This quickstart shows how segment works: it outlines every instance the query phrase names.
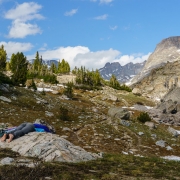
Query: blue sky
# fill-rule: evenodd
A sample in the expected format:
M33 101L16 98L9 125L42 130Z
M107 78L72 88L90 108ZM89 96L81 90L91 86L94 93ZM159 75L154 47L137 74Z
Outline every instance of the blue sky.
M62 60L63 58L69 62L72 68L75 66L79 67L82 65L88 68L98 69L104 66L106 62L119 62L123 65L129 62L141 62L147 59L151 52L153 52L157 44L163 39L172 36L178 36L180 33L180 23L179 19L180 5L180 0L93 0L55 0L51 1L45 0L28 1L18 0L0 0L0 9L1 13L0 20L0 44L4 44L6 50L9 58L13 54L19 51L24 52L28 59L34 58L37 50L44 59L57 59Z

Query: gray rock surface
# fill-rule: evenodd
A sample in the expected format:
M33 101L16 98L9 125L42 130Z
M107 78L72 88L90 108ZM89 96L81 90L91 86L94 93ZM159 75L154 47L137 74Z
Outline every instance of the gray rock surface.
M155 123L154 122L150 122L149 121L145 122L145 125L149 127L151 129L155 129L156 127Z
M8 165L13 163L14 161L14 159L12 158L7 157L3 159L0 161L0 163L3 165Z
M0 100L1 100L5 102L11 102L11 100L3 96L0 96Z
M180 134L177 132L178 131L173 128L169 126L168 128L168 132L172 134L172 135L176 137Z
M108 110L108 115L113 118L124 119L125 120L129 120L130 116L130 112L127 110L120 107L113 107Z
M156 145L161 147L165 147L166 146L166 142L164 140L160 140L156 142Z
M48 133L30 132L32 133L26 134L26 135L14 140L13 141L9 143L5 142L0 142L0 147L3 148L9 148L19 153L23 156L37 157L42 159L45 161L50 161L71 162L76 162L92 160L98 158L98 155L90 153L86 151L82 148L74 145L68 141L62 138L55 134Z

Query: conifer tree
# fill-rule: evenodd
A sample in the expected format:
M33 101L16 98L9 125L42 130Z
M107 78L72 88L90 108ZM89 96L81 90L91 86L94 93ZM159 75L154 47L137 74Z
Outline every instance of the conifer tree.
M39 54L37 50L35 58L33 65L34 67L34 71L36 72L40 71L40 70L42 63L41 61L43 60L39 58ZM41 58L42 58L42 57L41 56Z
M11 70L13 74L12 79L12 80L15 85L19 85L20 84L24 85L27 79L27 69L28 63L26 59L26 58L22 52L20 54L19 52L16 54L12 54L10 64Z
M116 75L112 75L109 82L110 86L116 89L120 89L120 84L117 80L115 76Z
M57 68L55 64L53 63L52 62L50 69L51 73L56 73L57 72Z
M6 62L6 71L10 71L11 67L10 69L10 62Z
M63 74L71 72L70 71L70 66L68 62L67 63L64 59L60 62L58 62L58 73L62 73Z
M4 51L4 47L3 44L0 48L0 70L5 70L6 66L6 62L7 54L5 50Z

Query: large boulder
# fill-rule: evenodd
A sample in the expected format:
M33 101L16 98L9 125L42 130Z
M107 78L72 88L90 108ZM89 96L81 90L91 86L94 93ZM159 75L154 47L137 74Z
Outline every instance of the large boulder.
M163 112L164 113L175 113L177 111L176 108L176 103L173 102L172 99L168 99L170 100L164 101L157 106L157 108Z
M168 101L170 99L174 102L180 103L180 95L179 97L180 91L180 87L177 87L175 88L168 93L163 99L164 101Z
M47 133L31 132L17 139L16 139L9 143L5 142L0 142L0 147L3 148L9 148L23 156L36 157L43 159L45 161L50 161L69 162L76 162L92 160L97 159L98 155L90 153L86 151L80 147L74 145L68 141L55 134Z
M134 88L132 91L133 94L140 96L142 93L142 91L138 88Z
M113 107L108 110L108 115L113 118L116 118L125 120L129 120L130 116L130 112L127 110L123 108L119 107Z

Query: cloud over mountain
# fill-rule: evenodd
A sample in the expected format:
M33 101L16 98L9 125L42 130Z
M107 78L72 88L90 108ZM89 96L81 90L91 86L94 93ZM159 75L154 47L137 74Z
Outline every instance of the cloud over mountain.
M71 68L83 66L90 69L97 69L101 68L108 62L112 63L113 62L118 62L122 65L124 65L130 62L139 63L137 62L142 62L148 58L150 54L149 52L147 55L140 54L128 55L121 55L121 51L115 50L111 48L108 50L94 51L96 52L91 51L88 47L81 46L77 46L73 47L67 46L69 47L59 47L55 49L51 49L43 51L39 51L39 54L42 55L43 59L47 59L47 60L51 59L55 59L60 60L64 59L70 63ZM27 58L29 59L33 59L36 55L28 55Z

